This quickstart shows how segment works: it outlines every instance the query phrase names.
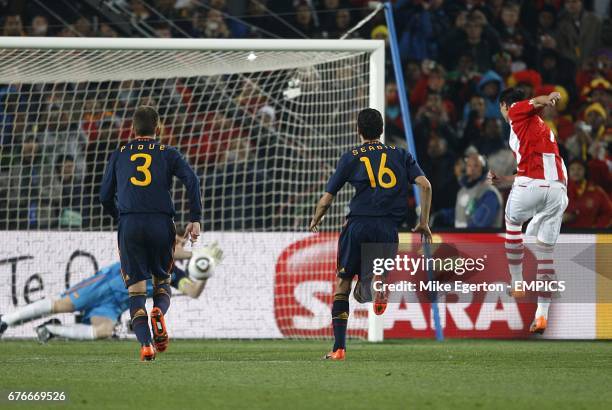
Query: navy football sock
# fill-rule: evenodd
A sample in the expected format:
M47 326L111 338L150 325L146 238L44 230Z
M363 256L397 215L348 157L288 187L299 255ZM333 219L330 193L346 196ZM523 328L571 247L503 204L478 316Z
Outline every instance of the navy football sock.
M151 333L148 321L148 316L145 305L146 299L146 294L142 293L130 292L129 296L130 312L132 328L139 342L143 345L147 345L151 344Z
M170 305L171 294L171 290L170 285L165 283L163 284L159 284L154 287L153 299L154 307L158 307L162 312L165 315Z
M346 349L346 333L349 314L349 308L348 295L342 294L335 294L332 309L332 316L333 328L335 340L333 350L334 352L338 349Z

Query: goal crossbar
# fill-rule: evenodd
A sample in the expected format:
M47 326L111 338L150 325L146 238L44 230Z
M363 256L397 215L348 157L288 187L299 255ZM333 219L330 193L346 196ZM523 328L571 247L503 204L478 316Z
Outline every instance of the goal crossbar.
M95 38L73 37L60 38L46 37L6 37L0 36L0 48L43 49L83 49L106 50L209 50L242 51L365 51L372 52L384 49L384 41L380 40L318 40L298 39L294 40L280 39L226 39L222 40L214 39L167 39L145 38Z

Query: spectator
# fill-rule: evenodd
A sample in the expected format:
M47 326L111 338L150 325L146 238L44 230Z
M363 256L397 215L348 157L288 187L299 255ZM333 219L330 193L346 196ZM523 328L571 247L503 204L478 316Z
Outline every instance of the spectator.
M453 149L456 144L456 133L449 121L449 116L445 108L441 95L434 92L428 94L426 102L418 111L415 117L415 125L414 130L416 142L417 158L426 158L426 154L429 144L429 140L434 136L438 136L444 138Z
M584 162L577 160L573 160L569 166L569 177L568 192L569 204L563 218L565 225L572 228L597 228L604 229L612 227L612 203L610 198L600 186L588 181L587 168Z
M403 60L408 58L417 60L432 59L436 59L439 53L438 46L438 40L446 31L449 25L448 19L444 11L443 4L443 0L434 0L430 1L424 1L419 4L421 9L411 15L403 32L399 39L400 54Z
M494 118L489 118L484 120L482 135L481 133L481 138L475 141L475 147L479 153L487 157L492 155L505 148L506 148L505 140L502 135L502 127L501 120Z
M120 120L110 113L104 113L101 117L95 121L95 133L91 131L90 138L86 150L86 161L87 165L85 175L83 187L83 208L82 213L84 226L99 228L108 224L110 220L97 211L99 204L98 199L99 189L103 177L104 169L112 152L118 147L121 139L121 135Z
M583 121L579 121L576 125L575 130L575 134L570 137L565 144L570 159L587 160L589 155L589 148L593 141L591 136L592 130L591 126Z
M587 124L591 125L592 133L592 137L596 139L602 138L604 134L606 129L606 125L608 117L608 113L602 104L598 102L594 102L588 106L584 113Z
M10 145L13 141L13 129L16 117L21 105L20 91L16 85L7 85L9 86L0 87L0 147Z
M381 40L385 41L385 42L388 47L388 28L384 25L379 25L375 27L374 28L370 34L371 39L377 40Z
M556 37L557 10L554 6L549 4L545 4L538 12L537 17L537 36L549 35L552 37Z
M169 24L165 23L160 23L153 25L155 34L156 37L161 38L172 38L173 36L172 30Z
M189 19L185 17L177 7L177 0L155 0L155 8L163 15L165 19L171 21L174 27L177 27L177 30L172 32L172 37L178 36L179 37L184 37L190 35L193 31L193 27Z
M43 228L62 227L82 227L82 216L81 212L82 200L82 186L76 175L76 166L74 157L67 155L58 155L55 160L52 174L45 179L43 179L44 189L41 189L41 198L40 207L38 215L39 219L39 226Z
M195 163L199 165L201 169L206 169L211 170L220 165L225 159L225 153L232 144L234 140L239 138L239 130L234 127L232 120L225 115L220 110L211 114L204 122L200 130L195 129L196 134L199 130L201 135L195 135L190 142L190 155Z
M110 24L106 23L101 23L100 25L99 32L99 36L102 37L110 37L108 38L118 37L118 33L112 28Z
M501 228L502 224L503 211L502 206L502 197L497 189L486 181L488 171L485 160L480 154L472 153L466 160L465 176L460 180L461 188L457 194L457 198L455 208L455 228Z
M268 32L276 33L278 30L278 21L271 17L268 10L268 0L248 0L247 9L247 14L242 20L250 27L246 35L246 36L254 38L263 37L262 29Z
M90 20L88 18L84 17L80 17L75 21L74 26L75 31L84 37L93 37L93 33L92 24Z
M235 38L241 38L246 37L249 31L249 27L238 19L228 19L225 17L229 15L227 8L227 4L226 0L209 0L209 7L219 12L219 14L224 23L230 31L230 37ZM238 2L232 2L235 3L240 3Z
M502 50L507 52L512 56L512 60L516 62L520 61L527 65L532 65L535 59L535 52L533 42L529 34L519 23L520 6L516 3L512 2L505 2L502 8L500 25L498 27L498 31L501 41L501 46Z
M404 66L405 81L407 90L412 90L416 87L420 80L424 76L421 70L421 66L418 61L409 60Z
M460 152L463 152L468 146L476 144L476 141L480 140L485 119L486 107L484 98L474 94L471 98L469 103L465 105L463 119L460 124L461 128L461 141L458 148Z
M58 37L77 37L78 33L75 28L73 24L69 24L61 29L56 35Z
M601 104L604 108L608 110L612 109L612 86L609 81L604 78L596 78L589 83L589 85L584 87L582 91L582 96L588 101L592 103L597 103Z
M491 21L498 21L501 19L501 15L504 3L504 0L489 0L487 3L487 14L491 16Z
M448 73L446 77L447 82L449 85L449 95L452 97L454 106L459 107L465 107L465 103L470 97L475 89L481 75L478 71L470 54L464 54L460 56L456 69Z
M464 37L459 39L455 38L451 39L451 43L446 46L446 54L450 59L447 58L447 67L451 68L455 68L457 60L460 54L470 54L480 72L484 72L491 68L492 57L498 50L498 46L492 42L483 35L483 25L477 18L471 18L466 21L464 30L465 34Z
M0 167L0 225L5 229L27 229L35 226L37 215L37 202L42 184L41 179L44 174L43 164L40 146L36 139L34 131L25 134L18 147L19 151L14 160L4 168Z
M132 25L140 25L143 23L150 23L151 15L147 6L144 2L144 0L130 0L131 20Z
M573 61L561 56L554 49L544 48L540 54L538 64L538 70L542 77L543 84L556 84L561 85L569 92L571 96L576 96L575 80L576 68Z
M501 118L501 113L499 109L498 97L502 90L503 92L504 84L502 79L494 70L489 70L483 75L478 84L478 93L484 98L485 104L485 118Z
M349 9L338 9L335 14L334 26L327 32L327 37L331 39L335 39L339 38L347 32L351 27L351 15ZM354 38L358 36L358 32L354 32L347 38Z
M608 141L612 140L612 135L608 134L606 138L607 142L605 143L597 144L598 146L596 150L592 149L593 153L593 158L589 161L588 166L589 180L595 184L601 186L612 198L612 173L610 169L612 162L612 144Z
M455 157L449 149L447 141L434 133L429 140L427 151L427 155L429 160L425 162L423 170L432 184L432 212L450 212L454 207L459 186L457 178L449 170L453 168L455 163ZM438 219L440 224L437 226L442 226L442 219Z
M542 80L541 76L537 71L531 69L525 70L514 72L507 80L507 84L510 88L515 86L519 88L523 91L526 98L532 98L535 93L535 89L539 88L542 84Z
M602 24L599 18L594 14L585 10L584 11L583 0L566 0L564 5L565 9L565 13L561 17L558 24L557 45L559 52L564 56L570 59L580 65L600 47L602 32Z
M411 107L415 109L423 105L425 102L429 93L433 93L442 95L446 90L446 72L443 66L431 60L422 60L421 67L423 74L413 89L411 89L410 100ZM454 104L449 100L444 98L444 104L446 111L454 116Z
M83 172L85 167L84 158L84 153L87 140L85 133L80 130L78 125L71 116L71 112L63 105L61 101L49 103L45 116L42 144L45 154L51 157L61 155L70 156L76 164L76 167L79 174Z
M4 36L27 36L23 28L21 17L20 15L9 15L5 17L4 22L2 34Z
M176 24L180 24L179 20L181 19L181 15L179 10L176 6L177 2L176 0L155 0L155 9L161 14L168 20L172 21Z
M39 37L47 36L48 32L48 21L46 17L42 15L36 15L32 20L30 26L30 35L33 36L41 36Z
M506 52L498 52L493 57L493 69L503 80L505 85L507 80L513 72L519 69L520 64L514 64L512 58L510 54Z
M303 2L298 4L295 9L295 15L293 23L294 27L307 38L316 38L321 36L314 24L312 12L311 8L309 7L307 3ZM293 31L286 31L286 36L290 38L294 38L298 35Z
M452 60L457 54L453 49L458 39L465 37L465 29L468 13L464 9L455 14L453 23L449 28L445 36L444 34L440 41L440 53L439 58L442 63L451 70L454 69Z
M397 86L393 81L386 84L385 91L385 137L391 142L395 141L403 143L404 133L404 129L401 108L399 102L399 96Z
M419 109L415 117L417 121L421 121L426 119L432 122L443 124L449 124L449 116L444 106L442 96L438 93L431 91L427 96L426 102Z
M321 24L321 28L327 33L329 38L338 38L331 35L336 31L337 23L337 13L339 9L344 8L345 4L341 6L341 0L323 0L321 6L317 7L317 13L320 19Z
M205 19L200 16L196 19L196 31L197 35L207 38L226 38L230 37L230 31L226 23L221 11L215 9L211 9L206 12Z

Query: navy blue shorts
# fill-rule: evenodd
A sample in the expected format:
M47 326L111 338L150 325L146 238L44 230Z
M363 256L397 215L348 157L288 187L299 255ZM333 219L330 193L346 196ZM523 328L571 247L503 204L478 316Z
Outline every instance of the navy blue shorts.
M337 275L342 278L350 279L358 274L360 280L364 280L372 275L372 266L362 266L362 245L375 243L384 244L399 244L397 223L392 219L380 217L351 217L346 222L341 232L338 242L338 246ZM378 257L395 257L392 247L386 246L383 252L389 255L375 255ZM395 254L397 250L397 246L395 246Z
M173 258L175 238L175 228L173 220L170 216L159 214L124 214L120 216L118 234L118 240L122 274L126 287L138 282L150 279L154 277L161 281L169 280L173 263Z

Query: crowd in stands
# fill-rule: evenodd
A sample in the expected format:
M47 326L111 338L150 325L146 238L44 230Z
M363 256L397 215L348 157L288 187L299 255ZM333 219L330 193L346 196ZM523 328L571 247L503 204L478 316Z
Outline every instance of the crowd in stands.
M609 2L594 0L535 0L531 1L478 0L398 0L394 2L399 46L407 89L398 89L387 52L385 135L387 142L405 146L405 134L398 94L407 92L418 160L433 185L432 225L441 228L502 228L504 199L511 187L494 188L485 181L489 169L503 175L514 173L516 164L508 145L509 127L502 119L496 98L505 87L521 87L529 97L557 91L563 96L560 103L541 112L542 119L552 128L569 171L568 193L570 201L564 217L564 227L583 229L612 227L612 43ZM38 103L44 106L44 115L33 128L18 96L41 94L26 85L0 85L0 223L11 229L100 226L105 221L92 222L91 209L108 152L119 142L130 139L129 124L119 123L111 110L84 90L73 89L69 94L92 108L74 111L94 113L85 118L70 118L64 102L54 101L54 90L46 90ZM372 11L365 0L112 0L113 5L127 12L131 28L150 28L155 37L236 38L338 38ZM240 84L242 92L232 100L238 111L256 116L265 127L266 143L249 141L234 137L236 117L242 124L249 115L179 112L164 134L167 142L186 148L187 154L203 168L250 151L269 151L275 143L274 130L277 113L257 91L257 83ZM73 9L57 10L62 19L34 6L10 7L0 1L0 27L4 36L61 36L114 37L123 35L121 28L101 15L75 14ZM388 32L382 11L348 37L388 40ZM175 98L179 108L198 90L182 81L175 81L169 91L166 84L148 98ZM122 110L134 104L133 83L113 84L114 91L102 100L123 102ZM258 169L247 168L236 170L247 186L257 186ZM19 173L7 173L8 169L18 161ZM50 149L55 154L51 160L41 160ZM275 186L257 187L261 194ZM243 212L238 204L227 212ZM277 158L290 157L284 153L278 153Z

